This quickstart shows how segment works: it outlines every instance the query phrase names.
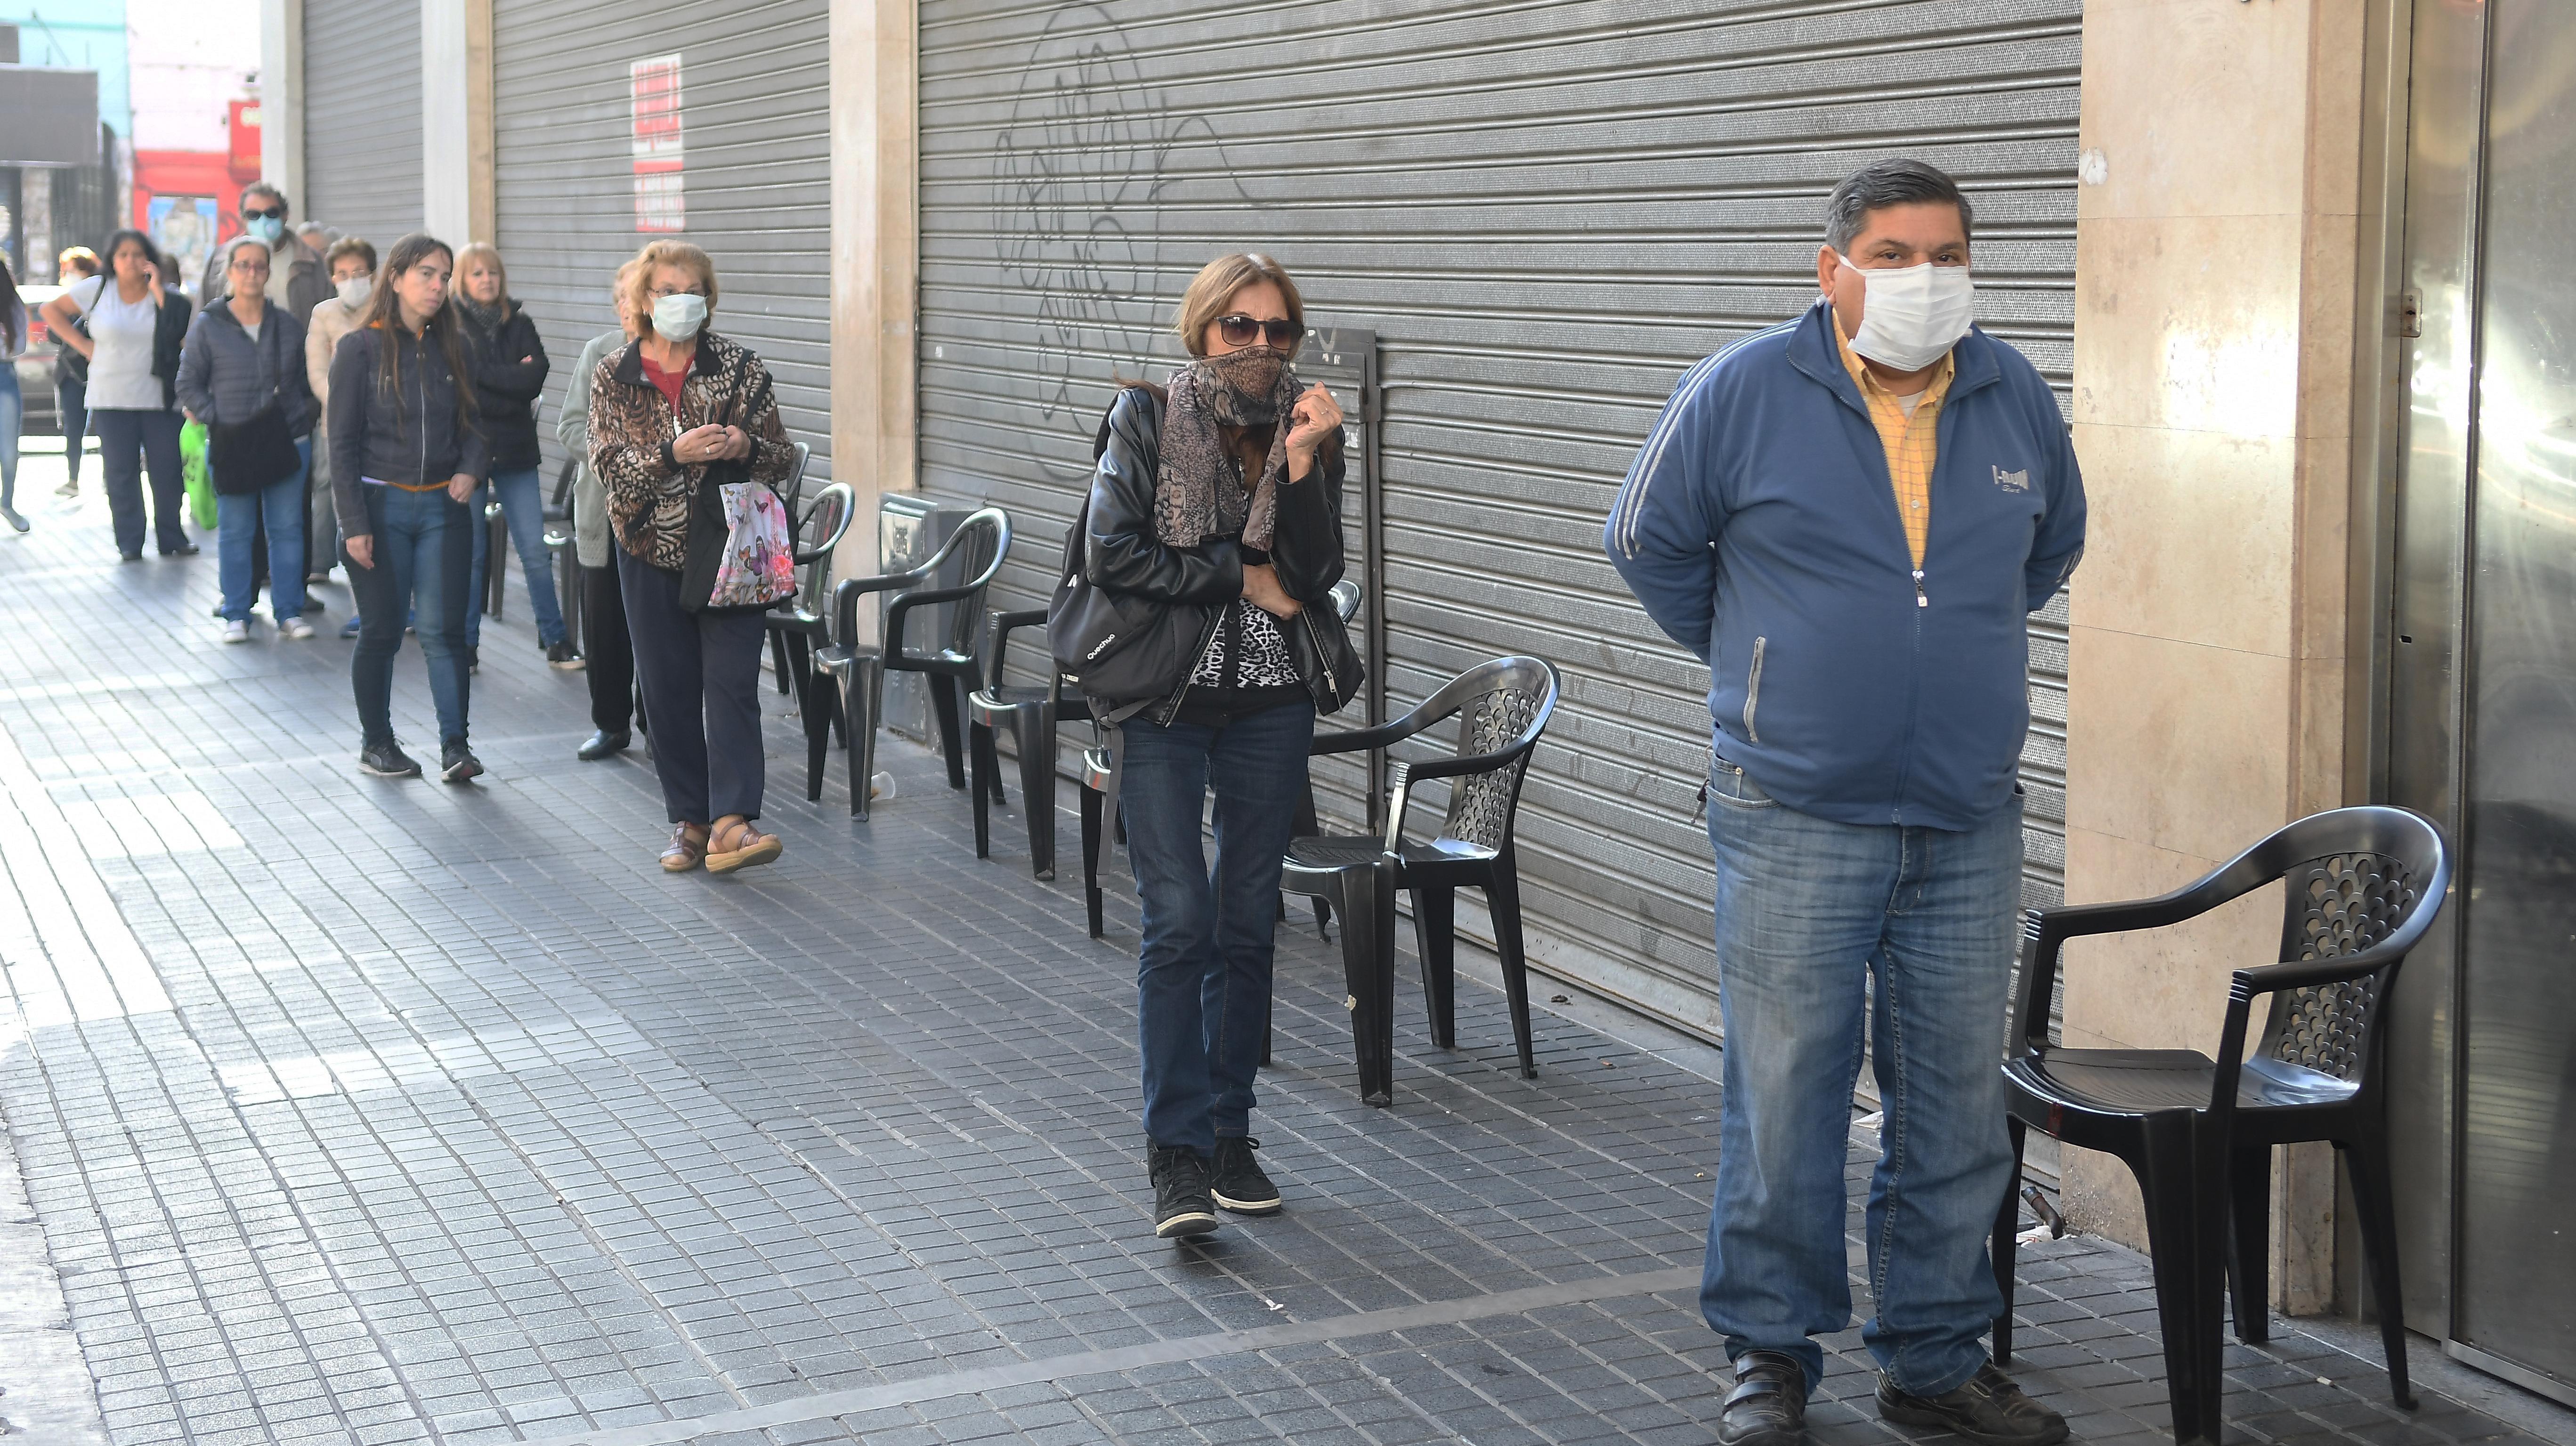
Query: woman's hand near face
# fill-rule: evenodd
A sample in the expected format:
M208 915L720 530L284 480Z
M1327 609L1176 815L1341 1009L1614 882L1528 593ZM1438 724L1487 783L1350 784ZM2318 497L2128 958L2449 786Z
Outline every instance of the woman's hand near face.
M1326 387L1319 384L1309 387L1297 400L1291 412L1291 428L1286 444L1292 480L1310 472L1316 451L1324 439L1336 433L1343 425L1344 415Z
M1303 609L1303 604L1284 592L1277 580L1275 569L1270 564L1245 565L1242 596L1272 615L1284 621L1296 617Z

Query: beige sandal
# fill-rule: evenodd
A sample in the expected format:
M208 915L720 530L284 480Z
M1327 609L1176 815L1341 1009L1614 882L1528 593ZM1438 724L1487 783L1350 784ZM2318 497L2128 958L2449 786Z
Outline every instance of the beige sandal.
M711 873L725 873L775 860L783 851L783 842L777 835L762 835L745 819L733 818L719 821L710 833L705 865ZM720 846L714 841L717 830L724 834L724 843Z
M674 825L671 840L660 856L661 867L667 872L676 873L696 869L705 858L710 833L705 826L684 822Z

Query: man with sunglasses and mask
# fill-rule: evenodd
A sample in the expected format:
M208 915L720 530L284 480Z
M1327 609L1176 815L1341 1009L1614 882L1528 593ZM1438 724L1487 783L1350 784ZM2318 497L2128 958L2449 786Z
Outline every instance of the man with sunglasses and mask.
M251 183L240 195L238 209L244 232L269 244L274 259L266 289L267 300L286 309L299 319L311 316L315 307L334 294L320 255L292 231L287 198L275 186L264 181ZM218 246L208 262L196 296L207 301L228 294L224 258L228 248Z
M1340 708L1359 688L1362 668L1327 597L1343 572L1341 412L1325 387L1302 385L1289 365L1304 334L1301 297L1289 275L1270 257L1237 253L1210 262L1188 286L1175 325L1190 360L1163 387L1131 386L1117 396L1099 435L1079 564L1091 587L1120 598L1127 652L1155 661L1111 698L1085 691L1094 717L1118 730L1120 806L1142 909L1138 993L1146 1161L1157 1235L1186 1241L1218 1229L1218 1208L1251 1217L1279 1212L1283 1197L1253 1156L1254 1081L1266 1041L1282 861L1305 785L1316 716ZM1120 634L1096 644L1056 637L1056 652L1098 657ZM1214 875L1202 846L1201 819L1213 791Z
M1912 159L1867 164L1832 191L1812 308L1708 357L1685 374L1632 466L1605 527L1607 553L1658 626L1710 667L1713 747L1705 799L1715 862L1716 948L1725 1041L1720 1140L1700 1307L1736 1367L1717 1433L1722 1446L1796 1446L1825 1361L1814 1338L1850 1324L1844 1167L1865 1026L1885 1116L1865 1220L1874 1304L1862 1337L1882 1369L1877 1410L1890 1422L1949 1430L1980 1446L2051 1446L2068 1427L1991 1365L1982 1339L2002 1306L1985 1242L2014 1175L1999 1063L2019 904L2022 796L2014 777L2028 726L2026 616L2051 600L2079 561L2086 521L2083 485L2055 396L2027 358L1972 325L1971 206L1948 175Z

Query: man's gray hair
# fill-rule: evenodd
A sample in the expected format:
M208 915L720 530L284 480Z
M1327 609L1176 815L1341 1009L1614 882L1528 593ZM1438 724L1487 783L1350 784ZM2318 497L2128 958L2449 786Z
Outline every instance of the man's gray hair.
M257 180L245 186L239 196L237 204L245 203L254 196L265 197L291 213L291 204L283 192L275 185L265 180Z
M1827 205L1827 240L1836 252L1847 255L1851 242L1862 230L1868 212L1895 206L1945 202L1957 208L1963 233L1973 233L1972 207L1952 177L1932 165L1910 158L1890 157L1870 162L1844 178L1832 191Z

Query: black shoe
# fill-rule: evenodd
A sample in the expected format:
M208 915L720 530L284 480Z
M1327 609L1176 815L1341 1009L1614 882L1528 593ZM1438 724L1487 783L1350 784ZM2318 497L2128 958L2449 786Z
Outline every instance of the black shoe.
M192 542L184 542L174 547L161 548L161 554L165 556L192 556L200 553L201 548Z
M584 761L595 761L609 757L628 748L631 741L630 735L627 731L610 732L602 730L594 733L577 751L577 757Z
M1253 1158L1260 1142L1250 1137L1219 1136L1216 1140L1211 1168L1211 1193L1215 1205L1237 1214L1264 1215L1278 1212L1283 1207L1279 1191Z
M1200 1237L1217 1230L1219 1223L1210 1194L1207 1160L1188 1147L1148 1145L1148 1174L1155 1193L1156 1234L1165 1239Z
M138 551L124 551L120 554L122 562L131 563L143 561L142 552Z
M485 770L463 741L449 741L442 745L442 779L450 783L463 783L481 775Z
M419 776L422 771L421 766L402 751L394 740L366 744L359 757L359 766L362 772L378 777L398 778Z
M1876 1394L1880 1416L1889 1422L1946 1430L1980 1446L2050 1446L2066 1440L2070 1431L2063 1416L2031 1399L2003 1372L1988 1362L1965 1384L1935 1397L1921 1397L1905 1392L1883 1376Z
M1725 1398L1716 1437L1722 1446L1800 1446L1804 1439L1803 1417L1807 1394L1803 1368L1796 1359L1779 1351L1755 1350L1746 1352L1735 1361L1736 1383Z
M584 659L572 646L568 640L561 640L546 646L544 651L547 662L554 668L565 670L581 670L584 666Z

